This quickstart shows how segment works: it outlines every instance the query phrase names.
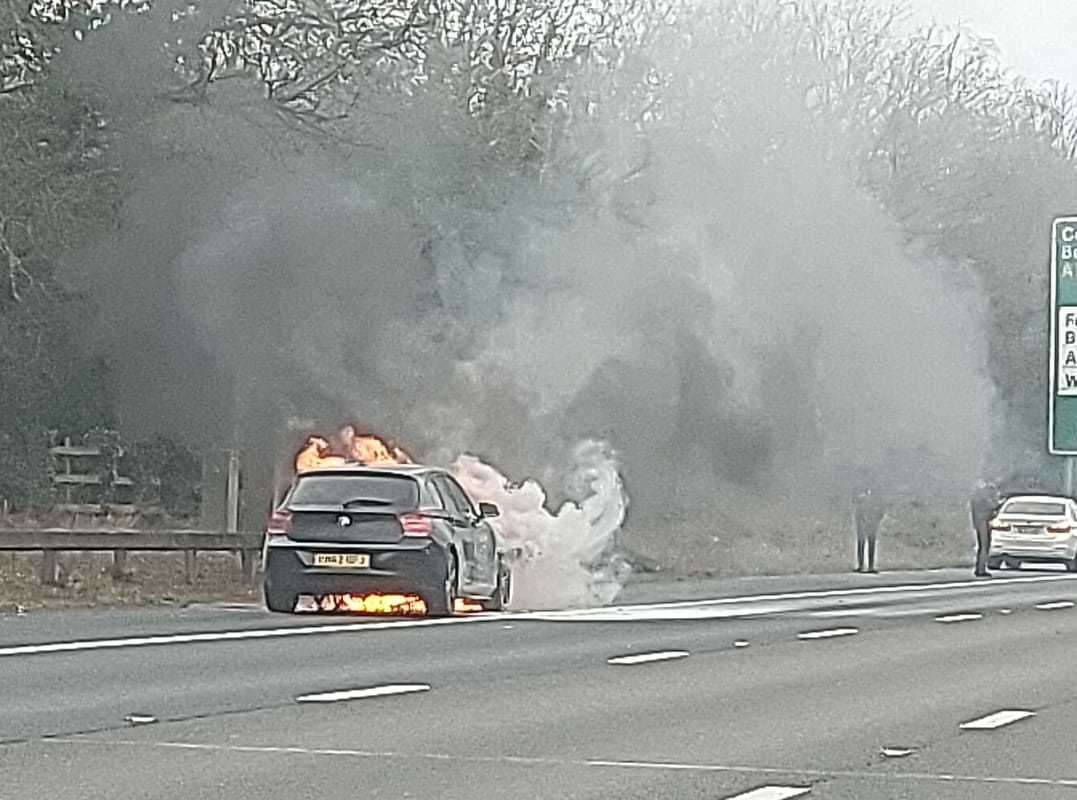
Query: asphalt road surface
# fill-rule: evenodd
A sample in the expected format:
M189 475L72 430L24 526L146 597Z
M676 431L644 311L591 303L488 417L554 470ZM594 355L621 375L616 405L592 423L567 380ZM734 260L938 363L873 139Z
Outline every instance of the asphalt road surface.
M245 605L0 615L0 798L151 798L155 800L348 798L699 798L872 800L876 798L1023 800L1077 797L1077 577L1061 572L1000 572L991 580L972 580L966 571L633 584L616 607L586 611L479 615L450 620L363 620L315 616L279 617Z

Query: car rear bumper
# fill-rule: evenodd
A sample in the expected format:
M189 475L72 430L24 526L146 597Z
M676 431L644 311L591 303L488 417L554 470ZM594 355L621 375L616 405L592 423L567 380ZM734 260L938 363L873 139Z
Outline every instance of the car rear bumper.
M996 534L992 539L990 555L999 557L1008 556L1030 561L1062 561L1073 560L1077 552L1077 541L1069 539L1064 539L1053 541L1030 541L1026 539L1000 536Z
M266 579L278 587L285 587L297 594L323 595L327 594L408 593L424 594L444 587L448 569L448 558L445 549L434 541L423 541L420 546L404 545L321 544L286 540L268 545L265 569ZM370 557L370 567L362 569L312 566L314 553L342 553L367 553Z

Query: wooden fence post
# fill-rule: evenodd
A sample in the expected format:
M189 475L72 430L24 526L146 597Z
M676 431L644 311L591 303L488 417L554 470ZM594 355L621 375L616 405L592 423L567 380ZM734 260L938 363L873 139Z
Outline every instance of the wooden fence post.
M56 551L50 550L45 550L43 554L41 565L40 581L43 585L50 586L54 586L60 584L59 566Z
M127 575L127 550L113 550L112 579L124 579Z
M257 565L258 553L254 551L244 549L240 551L240 558L242 575L244 583L249 587L254 585L257 569Z
M196 573L196 550L184 550L185 570L185 582L189 585L194 584Z

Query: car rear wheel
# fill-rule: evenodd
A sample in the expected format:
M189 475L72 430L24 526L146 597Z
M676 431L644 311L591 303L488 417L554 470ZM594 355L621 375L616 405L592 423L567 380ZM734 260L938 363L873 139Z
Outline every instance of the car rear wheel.
M996 570L1001 568L1003 564L1005 559L1002 557L990 557L987 563L988 569L992 570Z
M1015 570L1020 569L1021 565L1021 561L1007 556L1004 560L1005 565L1007 569Z
M1066 565L1067 571L1077 573L1077 554L1075 554L1074 558L1070 560L1066 561Z
M488 600L479 602L485 611L501 611L505 609L511 601L512 595L512 575L511 570L506 569L499 563L498 574L498 581L493 596Z
M457 566L455 556L449 558L449 566L444 586L424 596L427 607L428 616L449 616L453 614L456 595L456 584Z
M293 613L299 595L290 587L275 585L268 574L263 584L264 598L267 609L273 612L282 613Z

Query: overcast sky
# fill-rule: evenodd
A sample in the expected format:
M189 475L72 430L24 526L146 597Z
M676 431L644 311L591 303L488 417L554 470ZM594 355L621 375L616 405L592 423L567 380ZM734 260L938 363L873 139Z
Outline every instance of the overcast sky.
M933 18L939 22L951 25L961 22L976 32L994 39L1000 48L1003 62L1034 79L1059 78L1077 90L1077 0L907 0L909 6L926 22Z

